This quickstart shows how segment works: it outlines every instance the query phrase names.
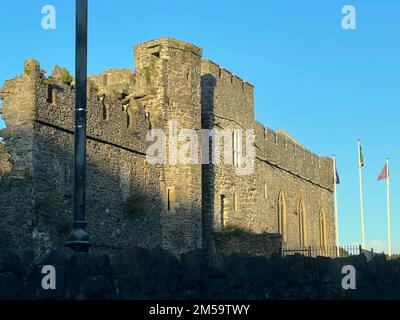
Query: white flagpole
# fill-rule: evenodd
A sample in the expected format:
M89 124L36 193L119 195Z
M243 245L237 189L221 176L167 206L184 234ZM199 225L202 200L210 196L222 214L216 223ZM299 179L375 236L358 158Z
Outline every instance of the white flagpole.
M389 260L391 257L391 243L390 224L390 187L389 168L389 159L386 159L386 165L387 175L386 179L387 195L387 210L388 228L388 252Z
M358 142L358 151L359 165L358 163L359 169L359 174L360 194L360 209L361 217L362 237L362 249L365 249L365 242L364 223L364 206L363 199L362 180L362 175L361 156L361 144L359 139Z
M337 180L336 159L334 155L333 158L333 164L334 184L334 199L335 219L336 239L337 257L340 257L340 250L339 248L340 244L339 239L339 232L338 213L337 193Z

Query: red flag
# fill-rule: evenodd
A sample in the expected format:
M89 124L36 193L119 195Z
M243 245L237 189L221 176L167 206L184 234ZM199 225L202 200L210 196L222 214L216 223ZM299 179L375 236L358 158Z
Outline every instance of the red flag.
M383 169L378 178L378 180L384 180L388 178L388 171L387 164L386 164Z

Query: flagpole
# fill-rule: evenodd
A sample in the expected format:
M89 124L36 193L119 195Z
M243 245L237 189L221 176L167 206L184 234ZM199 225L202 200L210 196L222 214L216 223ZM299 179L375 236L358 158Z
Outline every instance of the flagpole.
M365 242L364 223L364 208L363 199L362 180L362 174L361 155L361 144L359 139L358 142L358 150L359 166L359 170L360 198L360 209L361 217L362 237L362 249L365 249Z
M334 202L335 218L336 238L337 257L340 257L340 252L339 245L340 247L339 236L339 232L338 213L337 192L337 178L336 159L334 155L333 157L333 164L334 184Z
M390 221L390 187L389 168L389 159L386 159L386 163L387 177L386 181L387 193L387 207L388 231L388 252L389 260L391 257L391 246Z

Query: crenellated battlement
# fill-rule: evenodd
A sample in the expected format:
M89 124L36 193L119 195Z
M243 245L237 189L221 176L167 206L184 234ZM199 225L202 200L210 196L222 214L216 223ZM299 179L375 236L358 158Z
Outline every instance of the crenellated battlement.
M147 74L134 73L129 68L109 69L100 74L88 76L88 136L144 155L146 151L145 135L152 125L148 115L152 102L143 97L138 100L128 98L135 95L136 85L139 77L148 78ZM56 66L50 77L46 78L40 68L39 62L31 59L25 62L23 76L8 81L2 91L2 97L6 99L4 117L6 121L15 119L15 114L19 113L18 120L28 118L43 124L54 126L73 133L74 81L66 82L68 70ZM331 159L319 156L309 151L289 137L270 129L255 120L257 158L266 161L316 183L330 190L332 189L332 163ZM210 60L201 60L202 77L211 77L214 83L211 89L214 101L212 113L217 117L222 116L246 128L253 128L253 103L254 86ZM195 46L168 38L162 38L135 46L137 70L144 67L139 64L155 53L160 53L167 47L198 55L202 51ZM12 98L21 87L31 88L24 91L26 104L14 106ZM4 129L3 136L10 130ZM34 104L28 102L34 98ZM12 99L9 104L7 99ZM131 99L134 106L131 107Z
M243 80L239 77L221 66L210 60L204 59L202 61L202 67L203 73L207 73L213 76L217 80L215 81L220 81L226 84L230 84L235 91L241 91L252 94L254 93L254 85L248 82Z
M108 93L111 89L124 94L129 94L133 89L135 82L134 75L130 69L126 68L121 68L119 69L110 69L100 74L96 75L89 75L88 79L93 82L100 92Z
M134 49L135 57L139 57L141 52L149 52L153 55L161 58L161 52L167 56L168 49L175 49L186 52L190 52L198 57L202 57L202 49L190 43L182 41L169 37L163 37L156 39L140 43L140 44L135 46Z
M289 137L281 133L268 128L256 121L255 123L256 143L256 155L259 160L268 162L303 178L321 186L329 190L333 190L333 164L332 159L325 157L321 157L310 151Z
M221 117L229 119L244 128L250 128L254 120L254 87L237 76L209 60L202 60L201 67L202 81L203 113L210 113L215 117Z
M117 91L113 91L114 94L101 90L106 87L99 88L95 86L91 86L88 91L87 120L87 132L89 139L96 139L144 154L146 149L145 137L148 127L143 111L143 118L141 123L129 112L124 104L122 92ZM48 84L38 83L35 113L35 121L41 124L54 126L61 129L73 132L74 107L75 88L66 86L56 87Z

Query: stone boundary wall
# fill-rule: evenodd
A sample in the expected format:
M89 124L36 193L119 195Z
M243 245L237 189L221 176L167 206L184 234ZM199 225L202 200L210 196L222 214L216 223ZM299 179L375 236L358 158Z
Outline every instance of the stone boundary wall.
M11 252L0 253L0 299L39 300L57 299L80 300L86 299L141 300L172 299L213 300L217 299L232 300L240 299L249 300L277 300L312 299L319 300L334 299L338 300L347 299L400 299L400 259L387 261L385 256L377 256L369 261L362 255L338 259L334 259L323 257L311 258L298 255L283 258L276 254L269 258L242 254L225 255L219 265L208 265L201 251L192 251L182 254L179 258L158 247L150 250L132 246L111 260L107 255L77 254L66 248L51 252L39 262L34 264L29 254L21 256ZM44 276L41 272L44 265L53 265L56 270L56 290L43 290L41 284ZM352 265L356 271L356 290L344 290L342 286L343 277L342 268L347 265Z

